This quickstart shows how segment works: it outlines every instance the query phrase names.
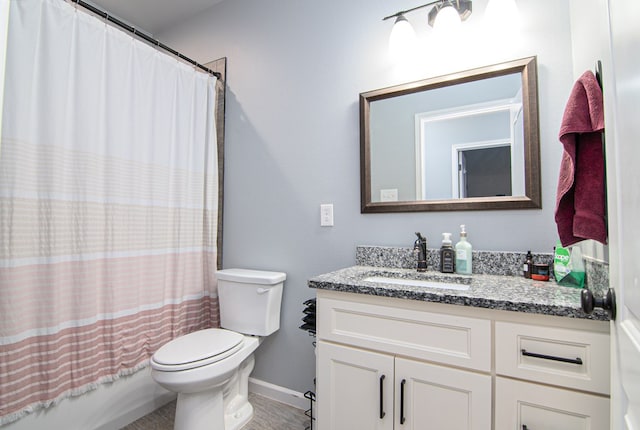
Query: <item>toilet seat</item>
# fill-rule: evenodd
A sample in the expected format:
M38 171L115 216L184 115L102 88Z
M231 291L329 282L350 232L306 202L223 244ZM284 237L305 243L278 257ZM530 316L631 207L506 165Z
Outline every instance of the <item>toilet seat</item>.
M190 369L207 365L224 359L236 353L242 348L244 336L230 330L214 328L196 331L172 340L160 348L152 357L151 364L154 369L164 371L177 371Z

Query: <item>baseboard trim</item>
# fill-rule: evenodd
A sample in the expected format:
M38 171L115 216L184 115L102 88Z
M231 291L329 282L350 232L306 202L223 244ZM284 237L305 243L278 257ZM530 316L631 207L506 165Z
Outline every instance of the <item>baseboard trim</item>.
M249 391L253 393L258 394L273 400L304 410L308 409L310 405L308 399L304 397L304 394L290 389L250 377L249 380Z

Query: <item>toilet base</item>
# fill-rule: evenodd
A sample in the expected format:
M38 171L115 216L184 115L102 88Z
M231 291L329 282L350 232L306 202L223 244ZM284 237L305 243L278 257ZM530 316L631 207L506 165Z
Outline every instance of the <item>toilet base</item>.
M197 393L179 393L176 406L176 410L174 424L174 430L201 430L224 429L224 406L222 390L209 390L209 391Z
M238 371L225 387L223 396L224 400L224 416L225 430L238 430L251 420L254 414L253 406L248 402L248 382L249 376L253 370L255 363L255 359L252 353L239 367Z
M180 393L178 397L174 425L174 430L223 430L239 430L249 422L254 417L254 409L246 397L238 396L234 400L236 404L232 413L225 413L225 402L221 391L207 393L208 395L201 393L194 394Z
M178 393L174 426L174 430L239 430L253 418L254 412L253 406L248 402L248 380L255 364L254 355L250 354L240 365L231 378L222 386L194 393Z
M167 389L178 393L174 426L174 430L239 430L253 418L253 408L248 399L248 380L255 364L253 353L262 339L252 336L245 336L243 347L238 352L223 360L199 367L172 372L154 368L154 363L152 358L152 376L154 380Z
M247 400L246 403L240 408L231 414L225 414L224 419L225 426L224 429L227 430L238 430L248 423L253 418L254 414L254 410L252 405Z

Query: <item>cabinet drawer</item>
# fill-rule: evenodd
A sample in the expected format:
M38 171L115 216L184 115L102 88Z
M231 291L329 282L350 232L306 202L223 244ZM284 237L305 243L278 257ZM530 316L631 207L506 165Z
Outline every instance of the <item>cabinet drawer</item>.
M532 430L545 429L580 430L601 430L609 428L609 399L605 397L572 391L520 381L496 377L495 429L528 429Z
M495 329L496 347L496 374L503 375L598 393L609 394L609 338L607 334L571 329L526 325L496 321Z
M324 298L318 299L318 337L322 339L384 352L488 372L491 370L491 322L488 320L435 313L395 306L389 306Z

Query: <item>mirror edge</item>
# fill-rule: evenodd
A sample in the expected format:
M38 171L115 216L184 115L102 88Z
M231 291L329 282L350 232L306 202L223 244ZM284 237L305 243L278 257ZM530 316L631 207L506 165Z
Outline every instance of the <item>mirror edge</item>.
M382 213L440 211L530 209L542 209L541 194L539 124L537 79L537 56L532 56L519 59L393 86L361 93L359 97L360 119L361 213ZM492 197L438 200L386 202L371 202L370 139L370 129L369 125L370 103L374 101L456 84L513 73L522 73L523 105L527 107L524 114L525 155L525 196Z

